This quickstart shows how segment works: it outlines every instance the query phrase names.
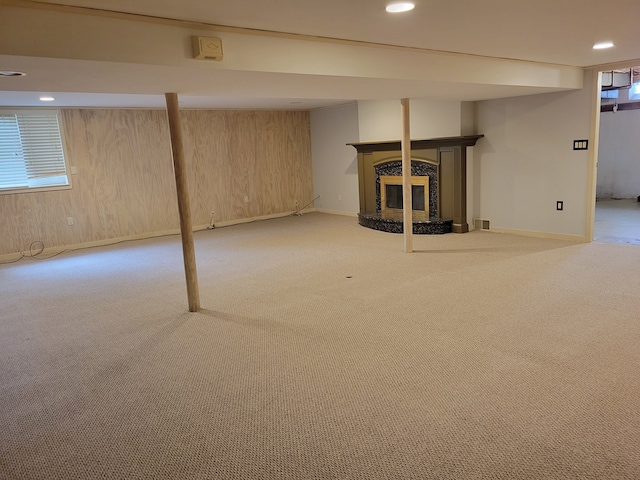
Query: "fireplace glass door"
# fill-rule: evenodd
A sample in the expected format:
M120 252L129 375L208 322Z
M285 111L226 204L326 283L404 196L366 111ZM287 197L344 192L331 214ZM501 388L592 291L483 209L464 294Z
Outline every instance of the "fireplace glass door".
M386 184L386 209L396 209L403 210L403 194L402 185L394 184ZM425 211L425 190L423 185L412 185L412 210Z
M398 211L403 209L403 199L402 176L380 176L380 204L382 212L389 211ZM428 211L428 186L429 176L411 176L412 190L412 210L423 212Z

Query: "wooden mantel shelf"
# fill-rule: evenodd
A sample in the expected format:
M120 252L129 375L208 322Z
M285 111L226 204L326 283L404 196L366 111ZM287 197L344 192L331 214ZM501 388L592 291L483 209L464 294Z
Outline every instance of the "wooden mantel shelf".
M474 146L479 139L484 137L484 135L471 135L467 136L443 137L431 139L415 140L411 140L411 150L417 150L433 148L461 146L460 147ZM401 141L386 141L382 142L350 143L346 144L352 146L360 153L368 153L380 151L390 151L401 150Z

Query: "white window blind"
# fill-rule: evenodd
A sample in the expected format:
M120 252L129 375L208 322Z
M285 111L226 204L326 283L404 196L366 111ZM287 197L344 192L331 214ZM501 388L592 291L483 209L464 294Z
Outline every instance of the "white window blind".
M47 111L4 112L0 112L0 190L29 189L41 187L64 186L69 184L58 119L58 113L54 111Z
M28 187L28 181L21 140L17 120L15 115L10 115L0 114L0 188L13 188Z

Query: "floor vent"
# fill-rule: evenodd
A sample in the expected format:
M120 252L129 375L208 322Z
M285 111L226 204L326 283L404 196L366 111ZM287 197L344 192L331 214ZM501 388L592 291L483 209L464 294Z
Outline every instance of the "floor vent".
M474 228L478 230L484 230L489 231L490 229L490 221L486 219L476 218L474 220Z

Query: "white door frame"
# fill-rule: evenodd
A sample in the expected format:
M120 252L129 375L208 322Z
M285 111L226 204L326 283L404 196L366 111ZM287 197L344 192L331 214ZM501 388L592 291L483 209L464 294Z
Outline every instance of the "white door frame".
M616 69L631 68L640 66L640 59L636 59L628 61L616 63L600 65L592 67L594 72L592 76L592 93L594 97L592 104L590 124L590 136L589 162L587 186L586 218L585 227L585 242L592 242L594 234L595 211L598 155L600 123L600 119L601 101L600 96L602 72Z

